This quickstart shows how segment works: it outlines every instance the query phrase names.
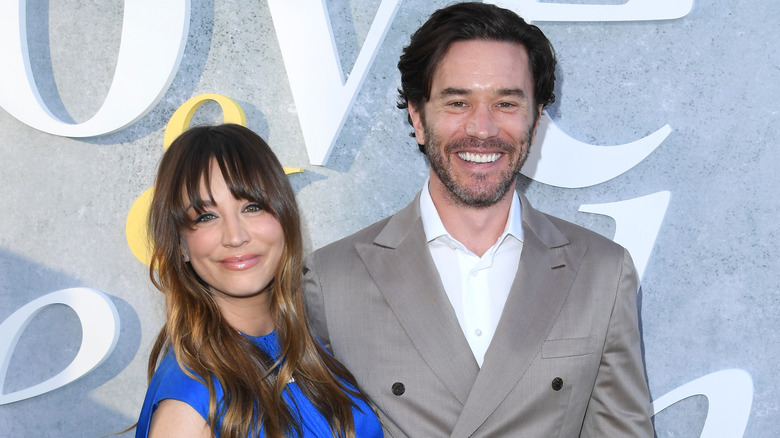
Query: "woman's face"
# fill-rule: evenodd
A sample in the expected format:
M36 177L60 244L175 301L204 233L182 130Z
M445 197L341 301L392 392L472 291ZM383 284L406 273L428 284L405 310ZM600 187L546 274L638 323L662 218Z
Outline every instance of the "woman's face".
M281 259L284 247L284 235L280 223L270 212L263 210L255 203L233 197L216 162L212 161L210 171L210 182L214 203L209 203L209 193L203 181L200 186L200 197L206 201L205 211L198 215L190 204L187 213L193 226L182 230L184 256L191 264L196 273L209 285L215 299L247 298L260 295L273 278ZM185 205L189 205L188 194L183 193Z

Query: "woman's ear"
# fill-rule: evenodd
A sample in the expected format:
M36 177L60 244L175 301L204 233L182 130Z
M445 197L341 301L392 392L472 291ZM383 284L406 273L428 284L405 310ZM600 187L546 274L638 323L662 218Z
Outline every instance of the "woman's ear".
M181 245L181 254L182 260L186 263L190 262L190 257L188 249L185 244L182 240Z

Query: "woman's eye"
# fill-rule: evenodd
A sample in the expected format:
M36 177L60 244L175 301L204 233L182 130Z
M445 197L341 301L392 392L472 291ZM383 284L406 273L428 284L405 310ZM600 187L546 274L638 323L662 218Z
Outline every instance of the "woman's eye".
M252 203L247 205L244 209L244 211L249 212L259 212L263 210L263 209L259 204L255 203Z
M207 212L197 216L193 222L197 224L198 223L203 223L216 219L216 215Z

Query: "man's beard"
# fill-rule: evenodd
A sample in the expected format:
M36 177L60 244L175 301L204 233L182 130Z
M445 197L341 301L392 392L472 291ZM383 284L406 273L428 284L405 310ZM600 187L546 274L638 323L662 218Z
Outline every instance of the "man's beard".
M497 138L493 138L486 140L480 140L470 137L459 139L444 145L444 151L440 150L441 141L432 131L429 127L425 126L426 152L431 168L447 189L449 200L457 205L475 208L485 208L493 205L501 199L514 184L516 177L526 160L532 139L532 129L527 130L525 142L520 144L518 148L507 142ZM514 161L510 161L507 169L500 174L498 184L488 186L479 183L485 183L488 176L484 174L475 174L478 185L468 185L455 181L450 164L445 157L453 157L453 151L461 151L465 149L471 150L480 149L487 151L499 151L508 157L515 152ZM521 150L524 145L526 150Z

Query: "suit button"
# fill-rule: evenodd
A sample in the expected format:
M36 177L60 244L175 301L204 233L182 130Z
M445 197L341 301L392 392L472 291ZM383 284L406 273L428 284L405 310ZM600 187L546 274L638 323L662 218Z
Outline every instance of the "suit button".
M555 377L552 381L552 388L554 391L558 391L562 389L563 385L563 379L559 377Z
M399 382L395 382L392 386L392 393L396 396L401 396L405 391L405 387L403 383Z

